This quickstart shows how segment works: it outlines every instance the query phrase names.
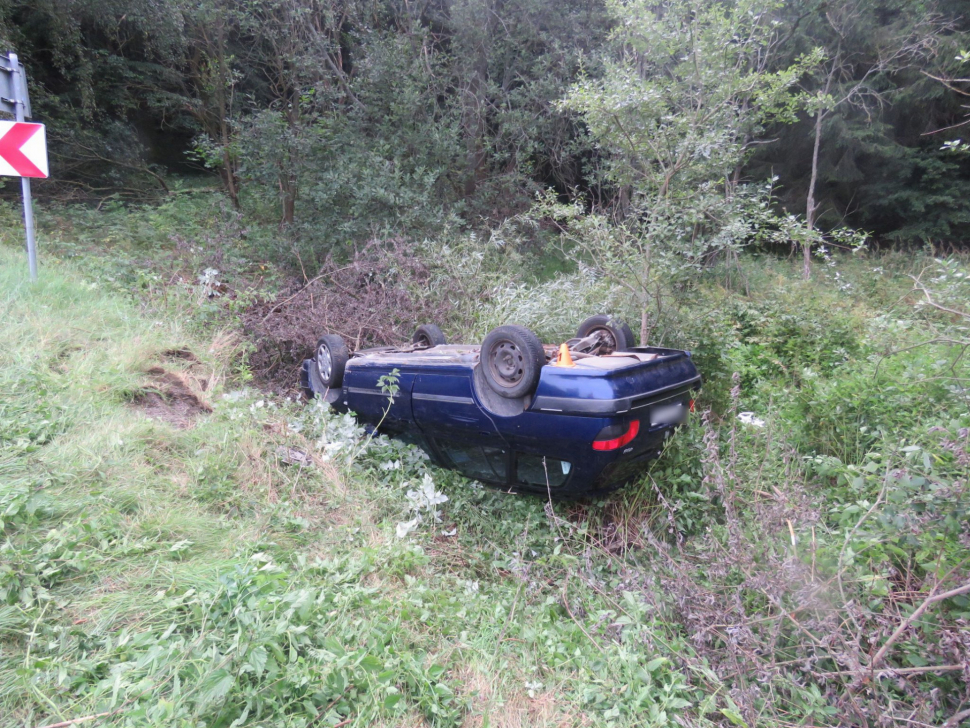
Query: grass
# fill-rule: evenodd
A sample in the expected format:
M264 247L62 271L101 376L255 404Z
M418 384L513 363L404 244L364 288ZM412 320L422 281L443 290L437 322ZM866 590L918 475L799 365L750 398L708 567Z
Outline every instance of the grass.
M411 539L396 538L395 525L409 516L406 490L425 465L378 442L350 466L330 460L307 470L281 464L276 447L314 448L297 429L340 429L323 413L267 402L251 391L227 395L223 377L237 351L225 334L207 341L183 329L176 318L146 316L124 298L105 291L63 265L47 263L38 285L24 282L18 253L4 247L0 272L4 350L1 355L3 564L0 568L0 725L37 726L96 715L104 725L413 725L568 725L588 723L612 710L631 719L635 706L685 703L686 682L666 660L643 667L637 650L609 656L602 640L611 627L613 594L600 595L567 573L576 559L564 551L559 529L576 530L546 517L541 503L473 488L448 473L434 472L435 483L450 496L441 525L429 524ZM184 429L145 416L136 403L154 384L148 370L159 367L208 386L201 394L213 412L196 414ZM403 468L382 471L381 463L403 461Z
M8 232L0 257L0 726L43 726L95 716L83 726L454 726L875 725L886 717L935 726L961 711L966 681L952 666L969 655L959 622L970 618L970 602L961 594L936 604L894 639L893 634L925 599L967 583L967 368L954 344L932 344L892 354L929 338L960 338L964 322L917 304L906 274L936 262L889 257L840 261L805 285L784 261L746 258L747 292L713 272L689 290L673 292L661 325L666 344L693 348L708 382L704 402L714 408L677 436L644 481L603 502L555 506L491 491L429 466L416 452L392 441L369 439L351 420L248 388L247 349L232 318L245 301L212 301L199 294L195 276L223 242L194 246L166 236L179 226L204 242L221 224L206 212L121 209L104 216L56 210L38 284L26 284L23 257ZM508 289L496 311L553 332L588 313L560 309L588 305L600 295L594 280L572 293L555 279ZM964 298L965 263L948 260L933 289L952 308ZM226 274L251 281L262 274L254 257L232 264ZM748 408L768 420L765 428L739 425L736 414ZM419 494L422 485L448 499L432 507ZM289 464L295 451L309 455L313 467ZM152 219L158 227L157 251L150 251ZM403 538L399 527L422 517Z

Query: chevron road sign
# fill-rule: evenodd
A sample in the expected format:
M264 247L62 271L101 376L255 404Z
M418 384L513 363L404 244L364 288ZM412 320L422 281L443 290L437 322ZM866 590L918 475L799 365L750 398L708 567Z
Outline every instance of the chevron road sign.
M24 214L29 272L31 280L37 280L37 255L31 194L30 178L47 178L49 174L44 125L25 123L25 118L31 116L25 69L14 52L0 53L0 112L12 114L16 121L0 121L0 175L21 177L24 206Z
M41 178L49 177L46 144L45 126L41 124L18 122L0 121L0 175Z

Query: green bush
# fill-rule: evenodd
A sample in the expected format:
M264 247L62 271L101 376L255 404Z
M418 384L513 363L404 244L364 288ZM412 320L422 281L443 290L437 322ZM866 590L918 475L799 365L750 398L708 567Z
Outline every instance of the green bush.
M874 445L885 437L906 438L939 421L953 411L952 406L960 402L960 385L951 380L950 365L957 353L948 347L926 346L883 359L877 356L842 366L836 376L826 377L813 373L803 375L800 388L794 392L788 405L783 408L782 416L791 429L793 440L803 452L832 455L847 463L859 463Z

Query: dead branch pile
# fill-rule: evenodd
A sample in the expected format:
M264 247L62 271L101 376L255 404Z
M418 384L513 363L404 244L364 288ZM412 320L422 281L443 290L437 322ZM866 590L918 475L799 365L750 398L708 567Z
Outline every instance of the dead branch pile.
M432 272L402 239L371 241L348 261L339 261L330 257L313 279L296 279L274 299L256 302L243 316L244 327L255 348L250 358L250 365L257 378L277 391L290 391L297 385L300 362L313 354L317 339L324 333L338 334L344 338L351 351L369 346L399 344L409 341L415 327L423 323L445 324L453 310L450 291L442 291L440 285L432 285Z

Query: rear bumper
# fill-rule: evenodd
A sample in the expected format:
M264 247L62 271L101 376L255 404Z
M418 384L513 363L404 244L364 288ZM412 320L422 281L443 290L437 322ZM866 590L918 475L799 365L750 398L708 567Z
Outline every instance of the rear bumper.
M660 456L667 441L679 427L687 427L686 423L681 425L652 429L640 433L629 447L609 452L593 451L589 443L576 442L570 453L561 452L553 454L541 446L532 448L522 447L522 451L548 455L571 462L574 469L572 477L559 488L548 489L517 486L516 489L525 492L532 492L562 500L594 497L614 491L642 476L651 462Z

